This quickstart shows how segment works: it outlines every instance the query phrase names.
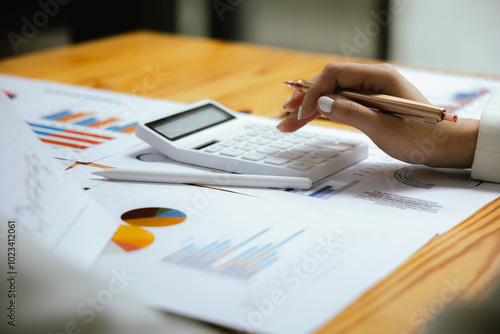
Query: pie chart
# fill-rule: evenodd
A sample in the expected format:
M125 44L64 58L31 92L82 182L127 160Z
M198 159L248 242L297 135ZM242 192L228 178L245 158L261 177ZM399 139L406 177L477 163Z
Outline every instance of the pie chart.
M152 244L155 239L154 234L146 228L151 228L170 226L178 224L186 220L187 216L182 212L174 209L162 207L147 207L145 208L139 208L128 211L122 214L121 218L126 224L120 225L107 248L105 253L119 253L136 251Z
M187 216L183 212L173 209L161 207L149 207L147 208L140 208L128 211L121 215L121 219L127 223L135 226L154 227L170 226L178 224L186 220Z
M110 253L116 253L120 251L131 252L145 247L151 244L154 240L154 234L138 226L120 225L112 240L116 246L111 245L108 248ZM120 248L116 248L117 245ZM113 252L113 247L115 249Z

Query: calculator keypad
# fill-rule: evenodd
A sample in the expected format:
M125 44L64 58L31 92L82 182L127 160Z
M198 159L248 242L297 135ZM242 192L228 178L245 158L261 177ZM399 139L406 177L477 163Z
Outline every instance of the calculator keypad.
M277 166L285 166L297 170L309 170L320 164L333 160L341 154L363 143L357 140L339 138L331 136L320 136L311 132L300 131L293 133L282 133L273 128L253 124L247 127L247 132L229 140L223 141L205 148L204 152L242 159Z

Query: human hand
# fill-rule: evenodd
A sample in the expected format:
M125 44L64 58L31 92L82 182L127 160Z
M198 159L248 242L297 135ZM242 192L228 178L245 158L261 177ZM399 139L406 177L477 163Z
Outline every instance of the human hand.
M293 132L322 115L332 120L352 126L367 134L377 146L394 158L414 164L422 164L435 167L469 168L472 164L477 140L479 120L459 119L456 123L448 122L441 122L436 126L432 126L378 112L333 93L337 88L358 90L373 93L381 93L430 104L420 92L391 65L385 64L332 63L325 66L323 71L309 80L314 83L305 94L296 90L283 107L292 113L278 125L278 130L285 132Z

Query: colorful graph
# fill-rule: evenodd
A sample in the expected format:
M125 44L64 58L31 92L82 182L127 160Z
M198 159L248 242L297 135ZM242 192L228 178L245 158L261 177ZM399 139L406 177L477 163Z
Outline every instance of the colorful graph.
M191 243L179 250L165 257L161 262L190 267L245 280L251 278L277 261L280 255L279 252L280 248L304 232L304 229L297 232L276 243L270 242L259 242L263 236L269 233L270 229L265 229L238 243L230 239L216 241L200 246L195 243Z
M463 91L455 92L451 98L453 104L445 105L440 106L444 108L449 112L453 112L463 107L474 100L490 92L488 89L479 89L476 91L469 91L467 92Z
M168 208L155 207L133 209L122 214L121 219L130 225L120 225L120 226L106 249L106 253L119 253L135 251L148 246L155 240L154 233L142 227L162 227L176 225L186 220L187 216L180 211Z
M150 227L170 226L178 224L186 220L187 216L183 212L176 210L168 208L156 207L150 207L146 208L141 208L132 210L124 213L121 217L122 220L132 225Z
M108 248L108 253L114 253L122 251L129 252L138 250L143 248L151 244L155 240L153 233L150 232L138 226L120 225L117 231L113 237L112 241L119 249L114 248L112 244Z
M297 190L289 188L283 191L293 193L321 199L328 199L344 191L360 182L361 181L356 180L349 182L342 182L326 179L324 179L317 182L312 185L311 189L307 190Z
M58 112L42 117L46 120L55 121L79 126L83 126L91 128L98 128L110 131L125 133L134 133L137 126L137 122L131 122L124 124L117 124L122 122L121 118L111 117L98 117L95 112L77 112L66 110Z
M27 122L40 139L43 142L55 145L70 147L83 150L96 145L115 139L114 137L86 131L77 131L57 126L50 126L32 122Z

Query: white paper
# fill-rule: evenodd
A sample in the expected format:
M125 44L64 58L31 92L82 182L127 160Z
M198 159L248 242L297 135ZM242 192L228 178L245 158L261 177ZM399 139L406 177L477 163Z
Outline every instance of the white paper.
M460 117L466 118L479 119L482 111L492 93L500 88L500 81L496 80L491 77L487 77L474 75L465 75L434 71L427 71L414 68L402 67L397 67L398 71L420 90L423 95L434 105L445 108L449 112L456 114Z
M81 189L76 184L69 175L64 175L59 164L49 155L45 147L36 137L17 112L14 106L4 94L0 92L0 151L2 158L0 162L0 186L2 193L0 208L3 216L15 222L19 231L66 258L76 265L88 269L95 261L117 228L117 220L111 217Z
M204 187L163 184L131 183L102 181L87 192L104 205L111 215L118 218L130 211L146 208L168 208L184 214L187 220L174 225L157 227L139 226L143 233L148 233L153 240L150 244L128 252L112 241L96 267L96 271L114 268L124 268L135 277L131 287L144 304L237 329L266 333L298 333L311 332L329 320L375 283L399 265L436 234L433 230L405 224L395 224L376 219L324 210L310 210L305 206L257 198ZM126 243L135 241L123 239L116 241ZM93 167L79 166L89 172ZM121 225L132 226L124 221Z
M0 89L12 94L12 100L23 117L40 139L44 141L50 149L53 156L70 161L90 162L116 153L136 145L141 142L134 134L136 124L140 120L146 119L183 105L182 103L145 97L41 80L37 80L1 74L0 79Z

